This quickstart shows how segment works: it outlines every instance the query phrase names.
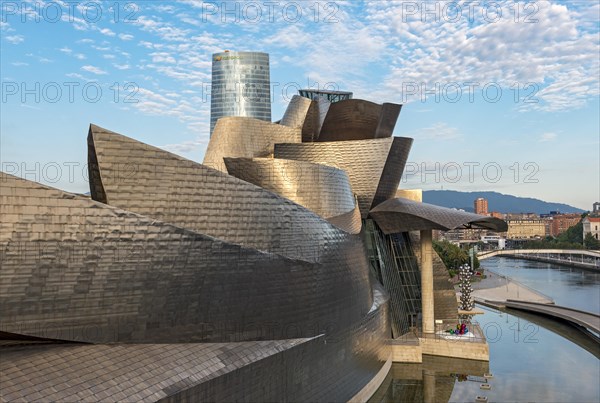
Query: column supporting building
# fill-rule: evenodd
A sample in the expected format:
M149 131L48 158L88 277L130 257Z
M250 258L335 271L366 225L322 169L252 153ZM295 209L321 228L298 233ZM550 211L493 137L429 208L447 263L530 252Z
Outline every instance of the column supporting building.
M423 403L435 403L436 401L435 395L436 387L436 374L434 370L427 369L423 369Z
M434 315L433 269L432 242L432 229L420 230L421 246L421 279L422 315L422 330L423 334L433 334L435 330Z

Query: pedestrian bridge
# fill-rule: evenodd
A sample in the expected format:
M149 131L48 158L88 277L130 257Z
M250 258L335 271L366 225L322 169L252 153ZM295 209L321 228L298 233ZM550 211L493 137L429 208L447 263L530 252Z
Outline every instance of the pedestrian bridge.
M596 334L596 336L600 335L600 315L593 313L551 304L547 304L508 299L504 304L507 308L522 310L550 316L570 322L583 327Z
M479 261L498 256L503 256L524 259L532 260L550 263L555 263L584 268L600 270L600 252L596 251L582 250L554 249L518 249L514 250L508 249L484 251L477 253Z

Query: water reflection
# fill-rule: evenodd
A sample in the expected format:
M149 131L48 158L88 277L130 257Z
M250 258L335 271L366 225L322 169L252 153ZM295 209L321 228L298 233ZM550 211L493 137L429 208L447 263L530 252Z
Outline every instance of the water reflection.
M556 304L600 314L600 274L580 269L546 263L499 257L485 260L481 263L483 267L512 278L553 298Z
M473 383L479 385L487 380L482 376L489 371L489 362L430 356L423 356L423 364L406 364L394 363L388 375L378 390L368 402L373 403L402 402L449 402L456 383ZM470 400L475 399L474 394Z
M486 313L477 316L480 326L486 331L490 348L490 370L494 375L491 385L492 389L488 391L481 391L477 385L459 384L455 385L450 401L454 402L473 401L476 394L485 394L491 402L508 402L523 401L546 402L600 402L600 361L597 357L599 353L594 354L555 333L554 330L558 330L573 338L577 337L576 329L556 323L550 324L541 320L530 321L519 316L483 308ZM587 345L591 350L599 346ZM547 325L553 330L547 329L540 324Z
M519 310L515 310L507 309L507 311L538 326L541 326L559 335L589 352L597 358L600 359L600 339L586 329L573 324L561 321L554 318L549 318L543 315L538 315Z
M480 307L485 313L477 316L477 321L486 335L490 348L490 363L485 362L425 356L423 364L395 364L382 385L370 401L375 402L474 402L477 396L487 396L490 402L600 402L600 346L572 326L539 316L518 311L518 315ZM496 258L483 261L483 266L510 277L553 298L557 304L593 312L600 312L600 274L550 264L503 258ZM482 376L486 371L495 375L488 380L491 390L480 390Z

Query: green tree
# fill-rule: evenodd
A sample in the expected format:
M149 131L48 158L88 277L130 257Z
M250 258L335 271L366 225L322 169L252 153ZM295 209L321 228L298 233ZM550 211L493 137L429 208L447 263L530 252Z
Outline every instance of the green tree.
M470 264L470 258L468 252L446 240L441 241L433 241L433 245L434 249L439 255L447 269L451 272L455 272L461 264ZM474 269L478 269L480 265L479 261L475 255L474 262Z
M566 242L582 244L583 242L583 224L580 220L577 224L569 228L564 232L558 235L555 239L559 242Z
M584 240L584 244L587 250L588 249L592 249L596 250L600 249L600 241L595 238L591 233L587 233Z

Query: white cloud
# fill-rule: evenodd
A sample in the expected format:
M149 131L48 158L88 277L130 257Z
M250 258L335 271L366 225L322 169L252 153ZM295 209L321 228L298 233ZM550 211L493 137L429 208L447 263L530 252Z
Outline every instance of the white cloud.
M79 60L85 60L86 58L87 57L83 54L80 53L76 54L73 56Z
M97 67L90 65L86 65L81 68L81 69L88 72L99 75L103 75L108 74L107 72Z
M10 25L8 22L0 21L0 31L8 32L12 32L15 30L11 28L10 29Z
M199 138L195 140L187 141L177 144L170 144L159 147L167 151L177 154L190 153L199 149L199 147L205 147L208 142L208 136L205 138ZM209 128L208 126L207 132Z
M65 46L65 47L59 49L59 51L67 54L71 54L72 53L72 49L69 48Z
M160 103L166 105L173 105L177 102L169 98L151 90L144 88L139 88L138 94L139 93L143 101L147 101L147 100Z
M113 31L107 28L103 28L99 30L100 33L104 35L112 37L116 35Z
M78 79L84 81L93 81L92 79L84 76L78 73L68 73L64 75L68 76L66 77Z
M457 128L448 126L445 122L439 122L430 126L408 133L406 136L421 140L426 140L449 141L453 140L455 141L463 138L463 135Z
M53 60L40 56L35 55L32 53L28 53L24 56L31 57L36 59L41 63L52 63L53 61Z
M472 25L466 16L453 23L437 18L432 18L426 21L418 14L409 18L404 14L401 3L382 2L368 3L366 17L372 28L381 27L380 31L388 34L385 38L387 51L390 68L381 86L388 96L401 93L412 83L423 84L428 89L455 83L476 82L481 86L490 83L498 83L508 94L516 83L521 89L530 84L540 86L534 97L540 102L526 103L524 98L532 92L522 91L517 107L526 110L536 109L548 111L562 110L580 107L600 92L597 29L594 34L584 30L575 10L568 4L555 4L548 2L535 2L537 23L527 23L515 20L513 11L516 3L504 0L498 2L502 7L504 17L493 24L484 20L480 9Z
M152 56L152 62L155 63L169 63L173 64L177 62L176 61L175 58L170 55L169 53L163 52L154 52L156 53L151 53L150 56Z
M71 14L74 14L72 13L63 13L61 20L64 22L71 24L75 30L82 31L86 31L90 30L92 26L84 19Z
M157 5L153 7L158 11L162 13L172 13L176 10L175 9L173 6L169 5Z
M122 34L122 33L118 35L120 39L125 41L129 41L135 38L134 37L134 36L130 34Z
M272 35L264 39L263 42L267 45L281 47L289 49L296 49L305 47L312 44L313 39L310 33L303 31L298 25L290 25L278 31Z
M6 41L12 44L17 44L21 43L25 40L24 36L20 35L8 35L10 36L5 36Z
M550 142L556 140L558 134L550 132L547 132L542 134L539 137L539 142Z
M29 66L29 64L25 62L14 62L10 64L14 65L12 66L20 67Z
M190 30L180 28L168 23L165 23L159 20L149 18L145 16L140 16L132 23L138 26L143 30L158 36L160 38L165 41L185 41L189 38Z
M116 63L112 66L120 70L125 70L130 69L130 65L128 64L116 64Z

